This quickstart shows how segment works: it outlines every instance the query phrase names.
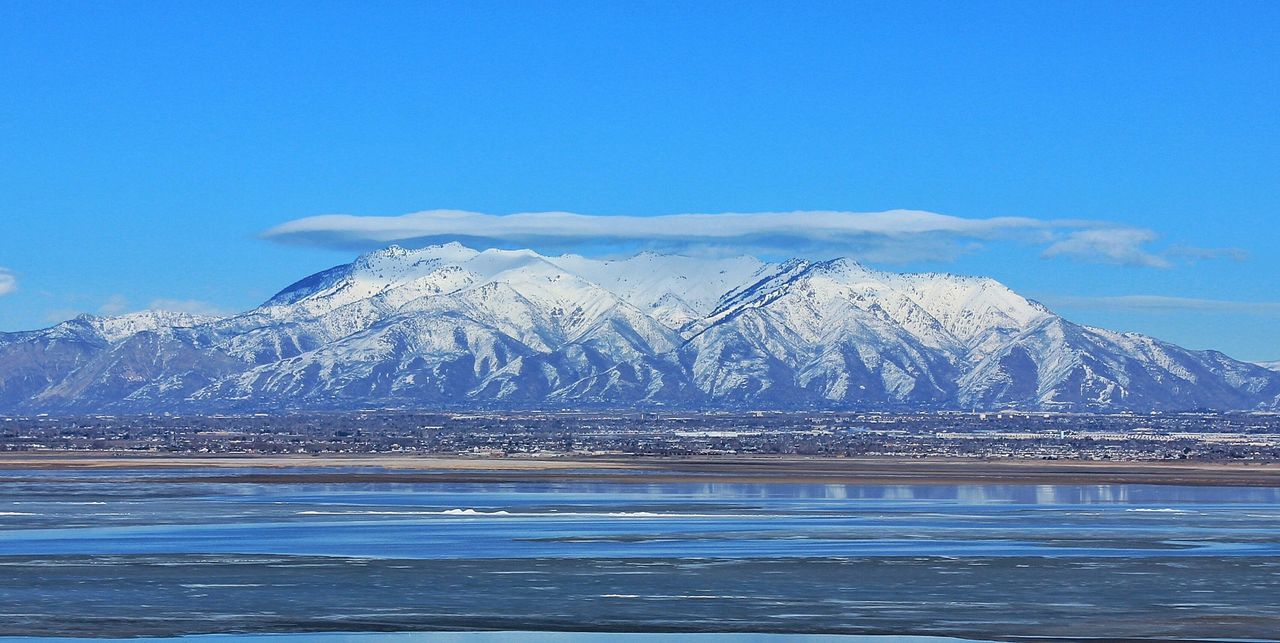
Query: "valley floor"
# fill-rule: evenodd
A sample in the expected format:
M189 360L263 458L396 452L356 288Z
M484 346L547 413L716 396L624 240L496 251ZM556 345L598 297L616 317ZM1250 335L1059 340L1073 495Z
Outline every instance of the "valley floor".
M819 458L783 456L649 457L512 457L364 455L228 455L223 457L76 452L0 453L0 469L121 469L182 468L188 472L170 479L198 482L281 483L367 482L372 483L589 481L642 484L664 482L803 484L999 484L1022 485L1057 484L1137 484L1280 487L1280 462L1088 461L1014 459L934 458Z

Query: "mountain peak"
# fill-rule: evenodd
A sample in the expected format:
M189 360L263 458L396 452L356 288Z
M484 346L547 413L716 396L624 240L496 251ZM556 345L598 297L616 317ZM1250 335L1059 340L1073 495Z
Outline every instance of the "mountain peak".
M1115 333L1071 323L992 279L939 273L896 273L871 269L850 258L767 263L753 257L686 256L645 251L624 259L598 259L575 255L545 256L531 250L484 249L449 243L411 249L391 245L297 281L253 311L221 319L150 310L112 318L84 316L40 332L0 334L0 411L183 408L197 410L280 408L547 406L888 409L1003 408L1090 410L1216 408L1247 409L1280 407L1280 374L1209 351L1189 351L1139 335ZM134 358L142 345L149 356L145 369ZM74 395L60 382L81 382Z

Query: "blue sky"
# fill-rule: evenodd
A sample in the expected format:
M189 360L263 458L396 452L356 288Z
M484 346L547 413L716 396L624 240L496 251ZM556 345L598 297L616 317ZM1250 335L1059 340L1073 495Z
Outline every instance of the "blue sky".
M1080 322L1145 332L1195 348L1217 348L1244 359L1280 359L1280 224L1280 3L951 2L797 3L65 2L10 0L0 10L0 331L40 327L78 312L113 313L149 307L234 311L251 307L296 278L344 261L378 241L362 230L377 219L317 233L315 215L395 216L450 208L493 215L547 211L643 217L687 213L922 211L944 217L923 234L868 227L851 214L853 232L815 245L809 217L794 217L796 235L708 240L691 231L690 244L777 254L842 250L879 267L991 275ZM591 239L570 234L555 245L591 251ZM1030 222L1008 228L995 223L1007 217Z

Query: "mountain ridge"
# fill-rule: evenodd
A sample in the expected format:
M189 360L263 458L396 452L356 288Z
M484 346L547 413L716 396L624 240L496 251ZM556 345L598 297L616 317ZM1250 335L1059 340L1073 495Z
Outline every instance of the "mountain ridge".
M577 255L545 256L529 250L478 250L453 242L411 250L392 245L293 282L253 310L223 318L151 311L116 317L83 316L37 331L0 334L0 412L205 411L394 407L557 408L999 409L1086 411L1229 409L1274 409L1280 406L1280 372L1210 351L1191 351L1153 338L1075 324L990 278L936 273L895 273L872 269L848 258L767 262L751 257L693 257L646 252L623 259L594 259Z

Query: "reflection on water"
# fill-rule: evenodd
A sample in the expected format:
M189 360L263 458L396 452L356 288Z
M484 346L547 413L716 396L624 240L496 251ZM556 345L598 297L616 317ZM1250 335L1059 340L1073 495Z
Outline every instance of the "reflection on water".
M693 638L700 643L980 643L973 639L928 636L775 634L755 633L713 633L691 634L618 633L502 631L496 632L339 633L274 634L260 635L221 634L147 638L146 642L178 641L185 643L506 643L515 640L525 643L655 643ZM58 638L58 643L137 643L140 639ZM47 642L49 638L0 637L0 643Z
M178 481L196 471L4 472L0 484L0 635L157 635L229 631L285 632L435 629L730 631L991 636L1181 636L1267 638L1280 628L1280 489L1117 485L880 485L598 482L379 484L239 484Z

